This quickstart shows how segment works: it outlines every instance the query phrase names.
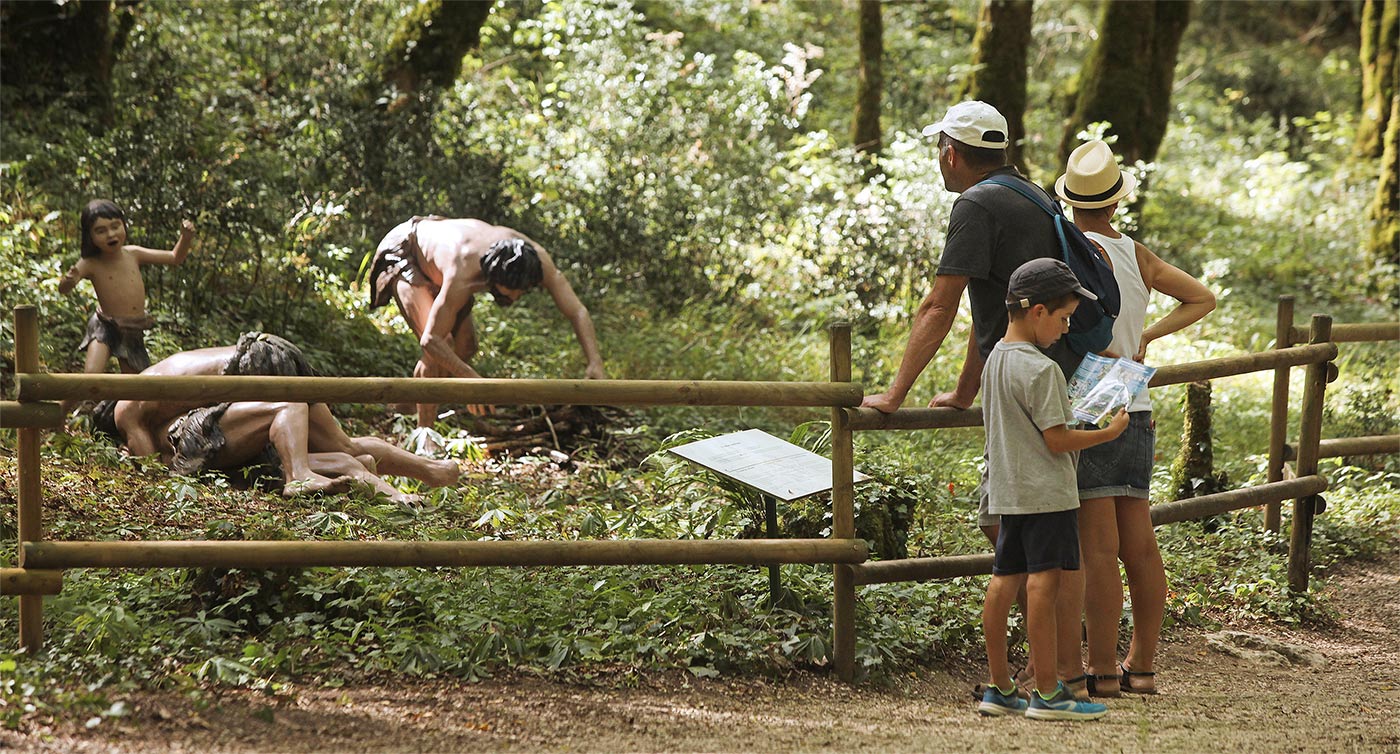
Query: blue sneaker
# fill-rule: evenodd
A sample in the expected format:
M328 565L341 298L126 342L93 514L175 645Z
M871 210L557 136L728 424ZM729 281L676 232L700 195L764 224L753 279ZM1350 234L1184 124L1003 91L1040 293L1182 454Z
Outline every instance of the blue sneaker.
M1017 694L1017 688L1014 682L1008 692L1003 693L995 685L988 683L982 699L978 707L978 712L984 716L1002 716L1014 714L1022 714L1027 708L1028 702Z
M1043 720L1094 720L1103 717L1107 711L1106 705L1093 702L1077 701L1061 681L1049 698L1043 697L1039 691L1032 691L1028 708L1025 714L1028 718Z

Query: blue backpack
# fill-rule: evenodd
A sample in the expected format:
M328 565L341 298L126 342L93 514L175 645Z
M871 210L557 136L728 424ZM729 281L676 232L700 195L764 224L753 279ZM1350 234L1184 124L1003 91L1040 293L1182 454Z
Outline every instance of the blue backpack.
M1096 353L1108 348L1112 341L1114 322L1120 311L1121 297L1113 270L1096 244L1065 216L1058 205L1049 203L1011 178L1004 176L995 176L984 181L1012 189L1033 202L1052 217L1063 259L1086 289L1098 296L1098 301L1082 301L1070 319L1070 330L1065 337L1067 343L1074 352L1079 354Z

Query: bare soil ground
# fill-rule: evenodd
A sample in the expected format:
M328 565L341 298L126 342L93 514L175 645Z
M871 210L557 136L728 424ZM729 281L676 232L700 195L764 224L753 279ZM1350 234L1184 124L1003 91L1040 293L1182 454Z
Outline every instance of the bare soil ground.
M784 679L701 681L678 675L651 676L628 688L573 685L530 677L499 677L480 683L396 680L381 685L340 688L294 688L274 696L242 691L222 693L211 706L199 708L178 694L139 694L126 699L131 713L86 730L81 720L59 721L41 731L0 733L0 749L40 752L244 754L250 752L761 752L990 752L994 751L1191 752L1400 752L1400 552L1377 561L1347 564L1332 577L1340 623L1321 629L1281 629L1276 626L1231 626L1322 656L1321 666L1269 666L1214 650L1202 631L1179 631L1164 645L1158 696L1111 700L1109 716L1094 723L1039 723L1022 719L981 719L974 713L968 690L981 671L972 665L917 673L881 687L848 687L816 674L800 674Z

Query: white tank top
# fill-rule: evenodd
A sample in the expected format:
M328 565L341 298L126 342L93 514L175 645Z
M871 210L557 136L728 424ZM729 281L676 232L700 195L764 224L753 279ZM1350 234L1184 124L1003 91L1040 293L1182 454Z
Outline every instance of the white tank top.
M1119 287L1121 299L1120 311L1113 328L1113 337L1110 349L1129 359L1137 353L1145 325L1146 311L1150 292L1144 282L1136 259L1135 242L1125 234L1113 239L1093 231L1085 234L1104 248L1112 262L1116 281ZM1127 407L1130 412L1151 411L1151 399L1148 391L1144 391Z

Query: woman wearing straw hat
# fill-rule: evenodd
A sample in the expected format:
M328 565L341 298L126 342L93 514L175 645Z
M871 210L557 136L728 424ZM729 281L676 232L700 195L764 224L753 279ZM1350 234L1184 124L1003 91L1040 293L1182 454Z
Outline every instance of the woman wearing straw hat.
M1078 465L1079 515L1085 584L1085 615L1088 646L1087 687L1096 696L1118 696L1120 692L1156 694L1154 662L1165 609L1166 579L1149 512L1149 491L1155 440L1150 397L1145 392L1129 405L1130 427L1116 440L1082 451ZM1072 208L1075 223L1109 255L1123 300L1114 327L1110 355L1126 355L1143 362L1148 344L1199 320L1215 308L1215 296L1206 286L1113 227L1112 220L1121 200L1133 193L1137 180L1130 174L1122 173L1108 144L1095 139L1078 147L1069 157L1066 174L1057 179L1056 194ZM1123 586L1117 569L1121 557L1127 577L1133 617L1132 639L1125 659L1117 661L1118 626L1123 604ZM1154 290L1177 299L1178 306L1144 330L1148 298Z

